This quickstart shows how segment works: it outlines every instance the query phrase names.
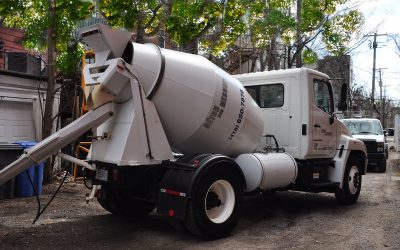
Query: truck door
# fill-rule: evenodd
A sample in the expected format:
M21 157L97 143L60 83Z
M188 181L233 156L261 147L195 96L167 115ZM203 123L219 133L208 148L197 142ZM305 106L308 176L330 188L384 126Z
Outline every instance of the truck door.
M311 78L312 84L311 88L313 93L313 101L311 105L312 115L311 119L312 123L312 147L311 151L313 157L320 157L324 158L333 157L336 151L336 126L337 120L333 118L334 106L332 86L328 81L320 77L314 75Z
M282 81L264 83L263 85L246 86L246 88L249 93L257 103L262 110L265 123L264 124L264 134L274 135L278 141L279 145L285 147L289 146L291 131L290 132L289 105L289 89L286 80L280 80ZM261 140L265 143L265 138Z

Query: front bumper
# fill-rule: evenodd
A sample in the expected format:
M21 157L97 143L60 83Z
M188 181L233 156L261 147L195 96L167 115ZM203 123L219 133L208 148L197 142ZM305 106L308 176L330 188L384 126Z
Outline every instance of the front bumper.
M386 160L386 154L383 152L375 153L369 152L367 153L368 159L368 165L370 165L374 166L378 165L384 160Z

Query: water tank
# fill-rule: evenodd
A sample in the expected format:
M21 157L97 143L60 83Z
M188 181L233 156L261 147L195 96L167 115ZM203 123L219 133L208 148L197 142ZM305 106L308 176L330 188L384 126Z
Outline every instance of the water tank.
M231 156L236 156L242 153L254 151L262 135L264 125L261 110L239 81L212 63L202 56L184 53L160 48L152 44L143 44L129 43L123 55L124 60L132 64L148 98L154 102L170 144L177 151L184 153L219 153Z

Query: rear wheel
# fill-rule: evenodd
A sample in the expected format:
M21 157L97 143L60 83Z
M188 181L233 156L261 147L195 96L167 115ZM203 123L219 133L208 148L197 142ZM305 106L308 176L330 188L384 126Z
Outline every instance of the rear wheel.
M192 198L188 208L187 217L184 222L185 228L193 234L206 239L216 239L224 237L230 234L238 223L240 216L240 212L243 196L241 176L234 168L228 165L213 165L206 170L199 179L192 193Z
M338 202L344 205L354 204L358 199L361 189L362 180L362 176L360 170L361 169L358 163L353 156L350 156L347 162L343 179L342 188L340 188L336 191L335 195Z
M143 200L135 198L131 196L120 190L106 189L101 191L103 192L98 199L100 205L106 210L112 213L112 214L119 215L127 217L138 218L146 216L154 210L155 206L153 203Z

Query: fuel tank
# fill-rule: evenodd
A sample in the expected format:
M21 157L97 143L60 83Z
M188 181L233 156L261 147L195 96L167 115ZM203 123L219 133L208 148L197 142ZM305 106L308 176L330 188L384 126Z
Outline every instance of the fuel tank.
M246 180L247 187L246 192L252 192L258 188L264 191L279 188L283 188L288 186L296 180L298 172L297 164L293 157L286 153L271 153L267 154L259 153L254 153L250 154L241 154L234 160L241 168Z

